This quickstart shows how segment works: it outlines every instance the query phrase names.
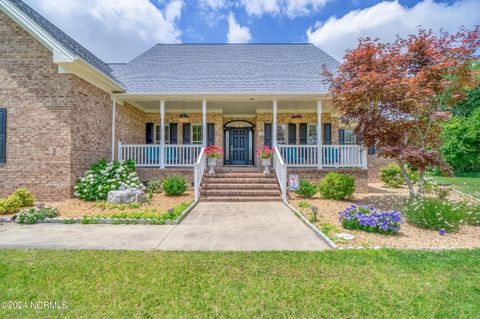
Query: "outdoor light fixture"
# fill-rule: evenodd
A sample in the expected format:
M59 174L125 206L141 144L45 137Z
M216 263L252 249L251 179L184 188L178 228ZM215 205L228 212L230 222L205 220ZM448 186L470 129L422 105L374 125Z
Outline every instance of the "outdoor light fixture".
M302 122L302 116L299 114L293 114L291 117L291 123L298 124Z
M190 118L188 114L184 113L180 113L178 117L178 121L181 123L188 123L190 122Z

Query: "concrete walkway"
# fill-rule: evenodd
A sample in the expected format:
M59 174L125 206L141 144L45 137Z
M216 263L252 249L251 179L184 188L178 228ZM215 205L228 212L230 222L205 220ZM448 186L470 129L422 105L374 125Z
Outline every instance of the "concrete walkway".
M164 225L67 225L57 224L17 225L0 225L0 248L35 249L95 249L118 250L188 250L231 251L284 250L321 250L328 249L327 244L305 225L282 203L199 203L182 224L176 226Z

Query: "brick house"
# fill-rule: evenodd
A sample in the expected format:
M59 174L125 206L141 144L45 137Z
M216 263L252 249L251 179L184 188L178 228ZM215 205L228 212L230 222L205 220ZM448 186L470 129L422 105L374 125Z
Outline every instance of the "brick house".
M266 145L276 147L272 171L281 194L286 194L286 182L288 175L295 173L311 179L319 179L330 171L348 172L356 177L358 190L365 191L367 187L367 152L357 141L352 129L341 121L339 112L329 103L327 89L320 74L323 64L334 70L339 62L311 44L211 44L157 45L128 63L110 64L103 62L20 0L0 0L0 197L21 186L30 188L40 200L70 198L76 181L92 163L101 159L136 160L138 174L145 180L179 174L189 177L198 197L206 162L203 150L206 145L215 144L226 150L224 158L219 164L219 169L252 169L261 165L255 155L256 148Z

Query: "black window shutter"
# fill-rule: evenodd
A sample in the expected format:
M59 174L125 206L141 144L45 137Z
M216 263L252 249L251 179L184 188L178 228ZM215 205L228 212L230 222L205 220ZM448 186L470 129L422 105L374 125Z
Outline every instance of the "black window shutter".
M368 155L375 155L376 153L376 146L374 145L369 147L368 148Z
M153 142L153 137L154 131L153 133L154 128L154 124L152 123L146 123L146 144L152 144Z
M324 141L323 141L325 145L331 145L332 143L332 125L329 123L325 123L327 124L323 124L323 131Z
M187 123L183 124L183 144L191 144L191 128L190 130L191 125L190 123Z
M0 108L0 163L5 163L6 161L6 118L7 110L4 108Z
M214 145L215 143L215 124L213 123L208 123L207 126L207 146Z
M291 145L296 145L296 124L290 124L292 123L288 124L288 143Z
M269 123L265 123L264 126L264 145L270 147L272 146L272 125Z
M343 129L339 129L339 141L340 145L344 145L345 143L345 130Z
M177 123L171 123L169 124L170 140L170 144L177 144L178 142L178 135L177 130L178 126Z
M299 127L299 132L300 144L302 145L306 145L307 143L307 123L301 123Z

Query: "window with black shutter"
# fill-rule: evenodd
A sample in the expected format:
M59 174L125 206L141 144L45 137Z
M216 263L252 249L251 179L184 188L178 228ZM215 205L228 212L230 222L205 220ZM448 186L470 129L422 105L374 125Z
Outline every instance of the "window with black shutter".
M374 145L369 147L368 148L368 155L375 155L377 151L376 146Z
M146 123L146 144L153 144L154 140L154 123Z
M191 125L190 123L187 123L183 124L183 144L191 144Z
M300 144L302 145L306 145L307 143L307 123L301 123L299 126L299 134Z
M340 145L344 145L345 143L345 129L339 129L339 141Z
M288 144L292 145L296 145L296 124L290 124L292 123L288 124Z
M170 135L169 133L170 140L170 144L177 144L178 142L178 135L177 130L178 126L177 123L170 123L169 125Z
M207 126L207 146L214 145L215 145L215 124L213 123L208 123Z
M323 140L324 138L323 144L327 145L331 145L332 143L332 127L331 123L327 123L323 124Z
M7 110L4 108L0 108L0 163L5 163L6 161L6 130Z
M264 145L270 147L272 146L272 125L269 123L265 123L264 126Z

